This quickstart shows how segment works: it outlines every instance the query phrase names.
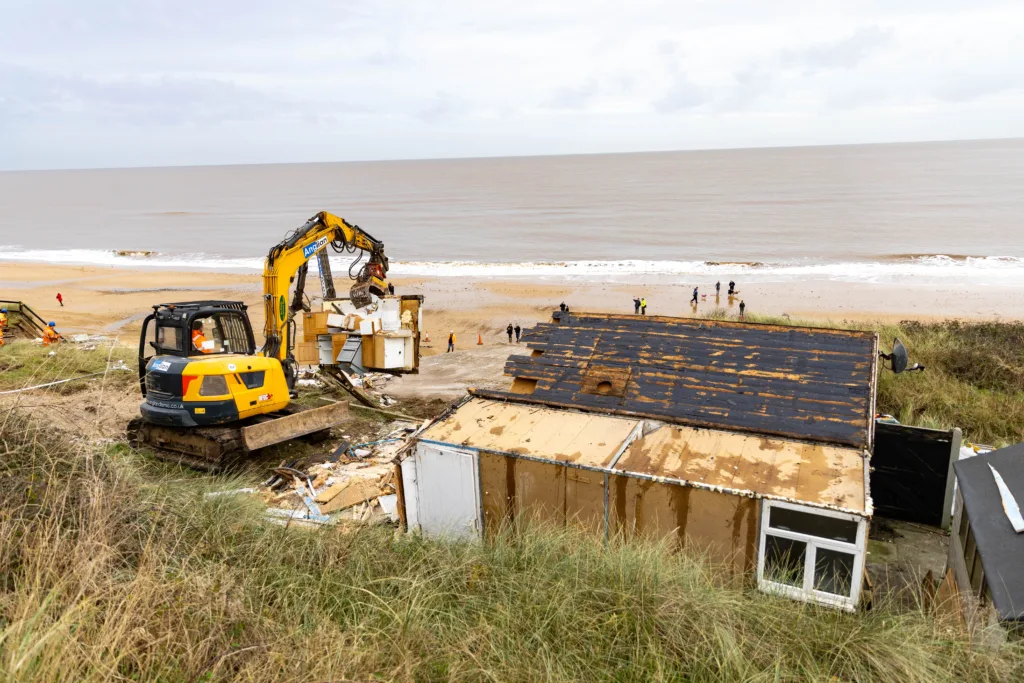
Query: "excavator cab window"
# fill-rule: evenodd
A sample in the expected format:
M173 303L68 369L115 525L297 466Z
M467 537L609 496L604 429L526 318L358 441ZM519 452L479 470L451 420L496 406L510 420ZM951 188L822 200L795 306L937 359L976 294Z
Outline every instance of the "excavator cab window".
M166 352L182 351L181 336L181 331L179 327L163 326L157 326L155 343L150 342L153 348Z
M206 316L193 318L191 322L191 345L189 355L206 354L226 354L230 353L249 354L255 352L250 346L250 338L244 314L233 311L219 311Z

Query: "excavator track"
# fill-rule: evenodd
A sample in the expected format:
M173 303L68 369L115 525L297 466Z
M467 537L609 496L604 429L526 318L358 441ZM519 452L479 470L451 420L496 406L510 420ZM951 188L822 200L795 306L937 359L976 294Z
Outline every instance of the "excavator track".
M218 472L227 470L238 464L246 454L243 444L240 427L207 427L189 428L171 427L146 423L140 416L129 422L127 432L129 443L134 447L148 447L158 458L209 472Z
M147 447L158 458L208 472L221 472L234 468L262 448L300 438L315 439L328 436L330 428L344 422L348 415L348 406L344 403L333 403L329 405L305 409L292 406L281 412L256 417L233 425L185 428L150 424L138 417L130 421L127 428L128 441L134 447Z

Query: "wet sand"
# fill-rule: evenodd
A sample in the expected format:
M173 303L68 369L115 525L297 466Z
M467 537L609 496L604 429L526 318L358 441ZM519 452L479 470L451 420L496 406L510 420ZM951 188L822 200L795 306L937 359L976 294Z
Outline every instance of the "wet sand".
M633 313L632 296L646 296L649 314L704 317L718 306L737 316L739 301L745 301L747 313L786 314L795 319L829 320L838 326L858 321L936 320L945 318L1024 320L1024 288L987 286L963 287L838 283L825 281L747 284L739 281L740 297L714 296L713 282L701 285L700 292L707 295L695 308L689 305L693 285L648 281L628 285L590 281L531 281L523 279L491 279L473 280L447 277L394 280L398 293L425 295L424 327L431 339L424 354L443 352L446 333L455 330L460 350L476 349L478 334L486 346L506 342L505 326L510 322L526 327L547 319L563 300L575 310ZM263 323L261 279L258 274L141 270L110 267L0 263L0 299L23 300L47 320L54 320L62 332L118 335L125 344L135 344L142 318L158 303L204 299L242 300L248 305L257 337ZM312 279L307 288L309 292L319 292L319 283ZM66 304L62 309L55 298L59 290Z

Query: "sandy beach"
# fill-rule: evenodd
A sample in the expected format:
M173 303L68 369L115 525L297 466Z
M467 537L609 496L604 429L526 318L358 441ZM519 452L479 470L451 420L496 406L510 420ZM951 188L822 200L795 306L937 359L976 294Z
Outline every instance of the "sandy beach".
M1018 287L981 286L977 287L824 282L737 283L741 295L732 299L724 295L715 300L713 283L699 283L703 297L695 310L689 303L693 285L641 280L632 285L594 281L533 281L523 278L469 280L455 277L394 279L398 292L425 296L424 326L432 341L424 350L426 356L438 352L448 331L455 330L461 349L476 348L478 334L487 346L505 341L504 328L510 321L525 327L548 318L562 301L577 310L632 312L632 296L646 296L649 314L705 317L718 306L737 316L740 299L746 303L748 313L787 314L794 319L828 320L838 325L858 321L936 320L949 318L1018 320L1024 318L1024 290ZM118 335L125 344L134 344L141 320L156 303L205 299L241 300L248 303L255 330L262 329L261 277L254 273L180 272L152 269L12 263L0 263L0 299L25 301L44 318L56 321L61 332ZM319 293L319 284L313 279L306 291ZM55 299L58 291L64 296L64 308Z

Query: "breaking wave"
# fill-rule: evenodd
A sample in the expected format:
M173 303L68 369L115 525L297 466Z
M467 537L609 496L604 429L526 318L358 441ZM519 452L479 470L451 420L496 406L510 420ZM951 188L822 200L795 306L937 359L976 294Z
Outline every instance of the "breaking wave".
M461 261L436 262L392 261L391 275L396 276L486 278L601 279L616 281L648 276L674 281L732 277L749 282L828 280L843 282L872 282L887 283L1024 285L1024 257L906 254L874 259L829 262L810 260L786 262L759 262L640 260L588 260L514 263ZM0 246L0 262L14 262L200 270L255 272L262 270L262 257L230 258L202 253L179 254L102 250L30 250ZM349 260L332 255L332 263L338 273L347 271Z

